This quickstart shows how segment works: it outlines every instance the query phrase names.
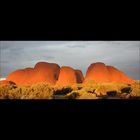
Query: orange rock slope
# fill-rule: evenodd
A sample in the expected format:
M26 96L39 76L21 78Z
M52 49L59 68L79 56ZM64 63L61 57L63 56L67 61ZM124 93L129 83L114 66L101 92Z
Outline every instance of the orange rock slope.
M127 76L121 71L111 66L106 66L104 63L100 62L96 62L98 63L94 63L89 66L85 77L85 82L87 81L91 81L91 80L97 83L109 82L113 82L122 83L130 84L134 83L134 80L133 80Z
M16 85L14 82L6 80L1 80L0 83L0 85Z
M41 82L45 82L51 84L55 84L56 80L57 81L60 69L59 65L45 62L40 62L36 64L34 68L29 68L18 70L15 71L9 74L6 79L9 81L13 81L14 82L18 85L26 85L33 84Z
M60 70L59 78L58 79L57 84L59 85L68 86L66 85L71 85L77 83L77 80L75 70L73 68L66 66L62 66Z
M74 70L73 68L66 66L62 66L60 70L59 78L58 79L57 84L60 85L65 86L72 85L78 83L82 83L84 79L84 77L82 71L78 70Z
M17 84L18 85L29 85L41 82L43 82L54 85L55 84L66 86L67 85L71 85L77 83L81 83L89 81L93 81L97 83L108 82L112 82L123 83L132 84L134 81L126 75L121 71L111 66L107 66L103 63L102 62L92 63L88 68L85 78L84 77L82 71L78 70L74 70L73 68L66 66L62 66L60 69L60 66L58 64L45 62L39 62L33 67L35 68L28 68L17 70L9 74L6 79L7 81L11 81Z

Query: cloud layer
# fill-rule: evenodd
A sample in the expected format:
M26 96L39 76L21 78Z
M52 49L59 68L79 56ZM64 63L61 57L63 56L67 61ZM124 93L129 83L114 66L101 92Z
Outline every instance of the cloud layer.
M4 77L11 72L17 69L19 69L27 67L32 67L39 61L44 61L57 63L61 66L64 65L68 66L68 65L76 69L81 69L85 75L87 69L90 64L96 62L100 61L105 63L108 65L112 65L121 70L125 72L126 74L135 79L140 79L140 42L138 41L0 41L0 77Z

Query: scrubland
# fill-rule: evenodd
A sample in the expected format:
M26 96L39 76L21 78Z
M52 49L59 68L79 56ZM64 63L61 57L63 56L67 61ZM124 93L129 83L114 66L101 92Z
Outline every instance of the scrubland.
M127 84L109 83L100 83L102 84L92 82L92 81L86 83L80 84L76 84L68 86L64 86L66 87L55 85L56 86L49 85L45 83L41 83L29 86L17 86L13 84L5 85L0 85L0 99L62 99L60 98L65 99L131 99L135 98L136 99L140 99L140 80L136 80L136 82L135 83L131 85Z

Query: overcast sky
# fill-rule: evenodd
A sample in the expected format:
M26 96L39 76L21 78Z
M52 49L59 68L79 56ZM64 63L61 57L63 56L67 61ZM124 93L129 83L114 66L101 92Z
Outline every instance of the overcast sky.
M84 74L85 74L88 67L91 63L99 62L103 62L108 65L112 65L121 70L125 72L126 74L135 79L140 79L140 41L0 41L0 77L5 77L11 72L17 69L19 69L27 67L34 67L34 66L37 62L42 61L51 62L59 64L61 66L70 66L76 69L81 69Z

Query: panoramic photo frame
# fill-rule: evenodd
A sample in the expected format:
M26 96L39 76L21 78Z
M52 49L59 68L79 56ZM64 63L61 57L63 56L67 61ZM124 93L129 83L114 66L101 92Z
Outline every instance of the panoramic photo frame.
M139 56L140 50L140 41L0 41L0 48L1 52L0 59L0 98L3 99L134 99L132 98L139 99L140 95L140 60Z

